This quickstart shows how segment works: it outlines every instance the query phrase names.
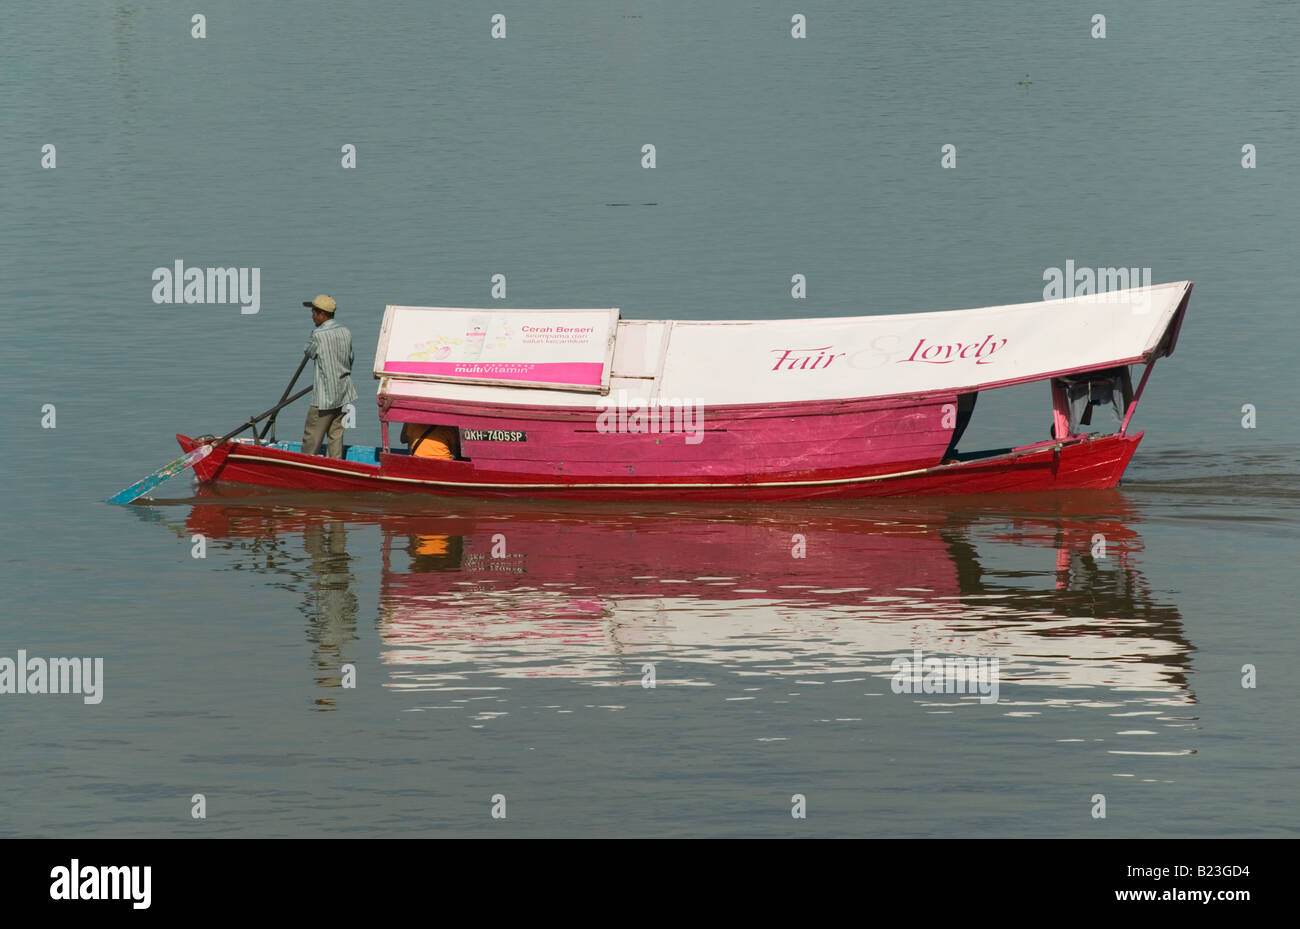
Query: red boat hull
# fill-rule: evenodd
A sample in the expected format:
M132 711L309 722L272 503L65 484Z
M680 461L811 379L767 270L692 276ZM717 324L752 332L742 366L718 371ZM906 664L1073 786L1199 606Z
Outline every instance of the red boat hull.
M602 500L783 500L967 494L1113 488L1118 484L1143 434L1082 438L1027 447L984 458L929 467L927 462L897 463L888 467L839 468L757 475L711 475L669 478L654 476L599 477L551 472L534 474L480 469L471 461L446 461L379 452L377 464L335 459L241 442L224 443L194 468L203 483L231 483L302 490L409 493L439 496L508 497ZM186 453L200 444L189 436L176 435Z

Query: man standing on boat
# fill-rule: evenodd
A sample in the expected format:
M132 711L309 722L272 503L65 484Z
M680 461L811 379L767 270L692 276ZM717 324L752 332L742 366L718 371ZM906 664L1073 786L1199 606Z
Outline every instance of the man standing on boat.
M343 458L343 406L358 398L350 373L354 358L350 332L335 321L337 303L328 295L319 295L311 301L304 302L303 306L311 308L315 328L304 350L307 357L315 359L315 379L311 405L305 421L302 448L303 454L318 454L322 443L328 434L328 457Z

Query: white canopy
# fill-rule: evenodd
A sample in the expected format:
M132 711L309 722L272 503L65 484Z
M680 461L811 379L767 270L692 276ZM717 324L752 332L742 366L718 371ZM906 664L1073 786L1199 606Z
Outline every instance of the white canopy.
M1179 282L1074 298L967 310L878 316L764 321L618 321L607 382L600 392L623 391L628 398L711 405L756 404L963 392L1041 379L1065 373L1148 361L1171 353L1191 282ZM374 372L383 378L379 391L399 404L402 397L553 406L601 406L602 396L576 392L593 387L543 388L513 384L436 383L408 376L391 367L392 353L382 338ZM560 320L573 313L607 313L612 325L618 310L592 311L527 311ZM556 362L572 363L573 359L555 353ZM582 349L595 359L595 346ZM461 309L462 314L495 312Z

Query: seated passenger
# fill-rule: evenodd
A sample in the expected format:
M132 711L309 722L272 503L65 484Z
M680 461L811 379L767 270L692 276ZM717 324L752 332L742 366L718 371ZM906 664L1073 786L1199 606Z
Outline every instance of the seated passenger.
M443 460L456 460L459 456L459 435L456 427L408 423L403 425L400 440L408 444L410 455L417 457L425 457Z

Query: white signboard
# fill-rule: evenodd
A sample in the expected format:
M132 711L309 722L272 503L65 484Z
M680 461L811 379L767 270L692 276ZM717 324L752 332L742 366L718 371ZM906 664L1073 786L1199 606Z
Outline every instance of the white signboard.
M375 376L481 384L608 392L618 308L545 310L409 307L387 306L374 367Z
M956 311L849 318L731 322L674 321L657 389L666 397L699 397L706 406L917 395L943 391L961 392L1042 379L1070 372L1133 363L1158 347L1190 286L1186 281L1149 288L1045 302Z

